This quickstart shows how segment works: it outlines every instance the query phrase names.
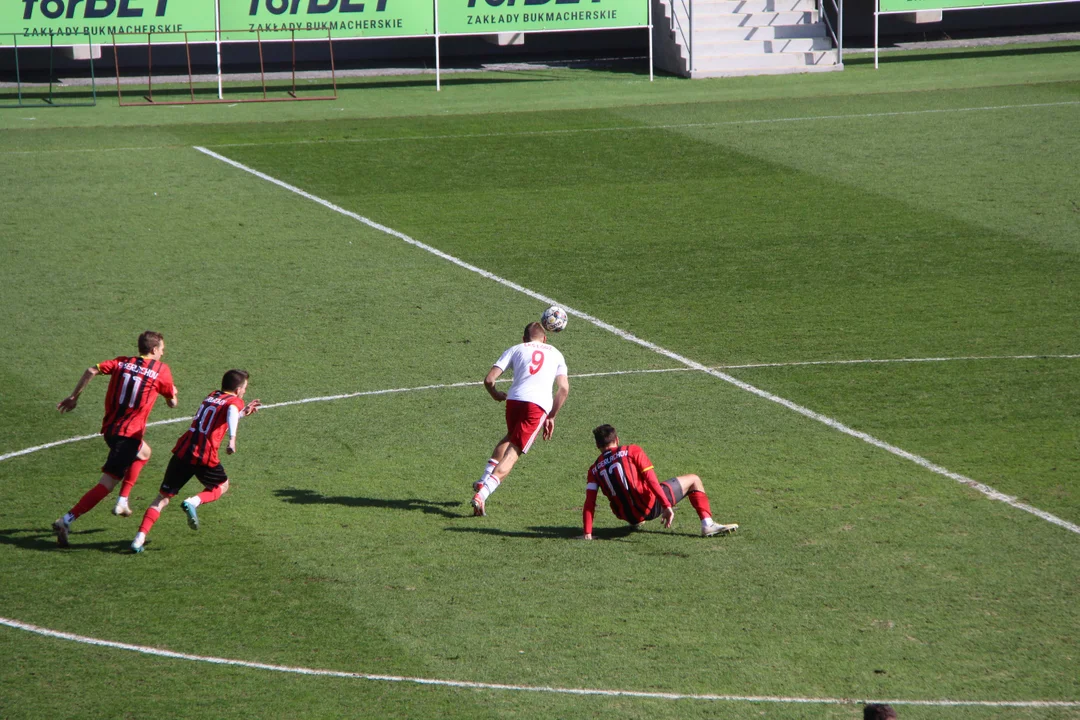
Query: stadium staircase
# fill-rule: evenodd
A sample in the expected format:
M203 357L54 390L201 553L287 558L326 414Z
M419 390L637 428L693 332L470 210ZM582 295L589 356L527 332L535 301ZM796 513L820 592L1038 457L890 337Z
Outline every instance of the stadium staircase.
M838 37L829 18L824 17L819 3L830 0L653 0L654 57L657 67L690 78L828 71L843 69ZM833 17L842 16L842 4Z

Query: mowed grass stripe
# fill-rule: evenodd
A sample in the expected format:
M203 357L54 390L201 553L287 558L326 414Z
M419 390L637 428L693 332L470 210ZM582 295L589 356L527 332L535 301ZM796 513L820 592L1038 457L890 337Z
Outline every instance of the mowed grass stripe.
M468 689L546 693L585 696L625 697L646 699L745 702L760 704L841 705L861 704L868 702L886 702L899 705L914 705L928 707L976 707L1059 708L1080 707L1080 701L1032 701L922 700L827 698L681 694L614 689L566 688L520 685L497 684L363 673L279 665L175 652L168 650L116 642L56 631L6 618L0 617L0 625L52 638L165 658L299 675L357 679L373 681Z
M368 226L386 233L472 272L543 302L562 305L570 315L578 317L621 338L696 370L706 373L759 397L771 401L847 435L914 463L932 472L965 485L992 499L1005 503L1076 534L1080 534L1080 526L1065 520L996 490L988 485L949 470L920 456L885 442L866 433L854 429L838 421L742 381L728 374L715 370L614 326L600 319L463 261L440 250L309 193L295 186L202 147L196 147L200 152L314 202Z
M989 106L944 108L866 113L815 115L772 118L747 118L719 121L684 123L667 123L497 132L391 136L354 138L274 140L259 142L235 142L207 143L207 147L223 148L256 147L271 145L318 145L456 140L554 136L576 134L617 133L703 129L788 123L861 120L955 113L970 113L1080 106L1080 101L1044 102ZM75 148L32 150L0 150L0 155L27 155L59 153L139 152L168 149L184 149L186 144L169 144L165 145Z

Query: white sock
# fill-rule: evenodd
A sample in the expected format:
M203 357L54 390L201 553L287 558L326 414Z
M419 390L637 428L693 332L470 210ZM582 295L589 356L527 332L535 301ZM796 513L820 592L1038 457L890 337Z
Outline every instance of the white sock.
M76 519L74 515L71 512L67 512L63 517L64 524L69 525Z
M711 516L707 516L701 520L702 528L706 529L713 524L713 520Z
M201 504L201 500L197 495L186 499L184 502L193 507L197 507Z
M146 535L141 531L137 533L132 544L135 545L140 545L144 544Z
M119 506L128 506L128 498L123 496L118 496L116 503Z
M499 481L492 475L488 474L485 478L483 485L478 492L482 500L486 500L499 486Z
M498 462L492 458L488 460L486 467L478 482L482 484L484 483L490 474L495 468L497 466Z

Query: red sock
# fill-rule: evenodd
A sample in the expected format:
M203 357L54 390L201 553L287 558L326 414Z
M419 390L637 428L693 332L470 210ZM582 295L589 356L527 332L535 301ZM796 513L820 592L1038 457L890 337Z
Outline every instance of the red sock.
M136 482L141 471L148 461L146 460L137 459L128 469L124 476L119 493L119 497L128 498Z
M90 510L94 507L105 497L111 492L111 489L100 483L98 483L85 494L70 511L74 518L77 518Z
M711 517L711 511L709 501L707 496L704 492L698 491L688 493L687 498L697 513L700 519L704 520L707 517Z
M138 531L145 534L148 534L150 530L159 517L161 512L151 507L146 510Z
M212 502L220 498L223 493L222 486L218 486L214 488L206 490L198 494L201 504Z

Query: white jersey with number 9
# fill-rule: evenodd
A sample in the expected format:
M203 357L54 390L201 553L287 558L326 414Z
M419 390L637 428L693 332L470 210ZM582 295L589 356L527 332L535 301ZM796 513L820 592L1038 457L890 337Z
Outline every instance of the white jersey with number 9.
M553 401L552 387L557 376L568 376L568 371L564 358L560 351L547 343L529 342L515 345L504 352L494 365L504 371L510 368L514 378L507 394L508 399L531 402L541 407L546 413L550 412Z

